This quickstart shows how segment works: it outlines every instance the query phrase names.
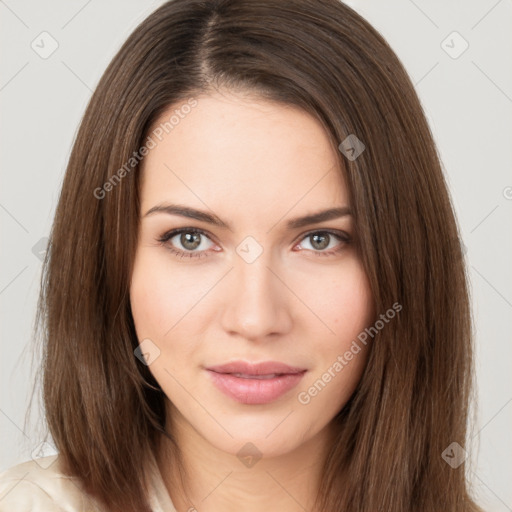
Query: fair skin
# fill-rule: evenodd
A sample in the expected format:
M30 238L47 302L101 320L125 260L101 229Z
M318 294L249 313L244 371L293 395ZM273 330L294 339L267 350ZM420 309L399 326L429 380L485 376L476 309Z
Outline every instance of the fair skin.
M196 97L198 104L148 153L143 162L141 189L141 225L130 290L131 305L139 342L148 338L161 352L148 366L167 397L167 430L177 438L188 474L192 475L183 488L164 442L158 465L176 510L269 512L312 510L323 463L333 440L332 420L349 399L362 376L369 352L365 346L306 404L298 400L298 394L308 390L349 349L352 342L372 320L371 291L355 244L340 237L356 237L354 222L350 214L298 227L287 226L289 220L332 208L350 208L349 196L333 147L319 122L298 108L226 91ZM234 361L279 361L307 370L297 386L268 404L241 404L214 386L205 367ZM149 209L162 204L178 204L210 213L230 225L229 229L198 220L158 211L145 216ZM174 228L197 228L207 233L189 241L178 233L164 243L157 239ZM247 442L256 448L262 459L249 466L237 455ZM250 235L249 253L259 255L249 264L239 246ZM159 121L166 121L184 102L171 106ZM172 249L188 254L183 257L172 253Z

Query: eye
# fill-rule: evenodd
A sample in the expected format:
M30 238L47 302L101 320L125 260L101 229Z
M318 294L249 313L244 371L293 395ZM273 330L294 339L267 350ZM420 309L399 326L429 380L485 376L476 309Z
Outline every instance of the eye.
M161 244L165 244L168 249L173 253L182 257L199 257L207 255L206 251L212 247L213 243L210 245L204 243L205 238L206 239L211 241L207 234L201 230L196 228L180 228L163 234L158 240Z
M187 258L209 256L209 249L215 246L208 235L203 231L197 228L179 228L165 233L156 240L165 246L174 254L178 256ZM301 238L301 241L305 240L309 240L310 248L306 247L305 249L319 256L328 256L336 254L342 251L346 244L350 243L351 239L347 233L342 231L323 230L308 233ZM204 242L209 239L210 244ZM214 251L220 251L217 247ZM336 240L339 240L336 246Z
M327 256L339 253L351 240L347 232L327 230L325 231L315 231L307 234L300 240L309 240L310 249L306 247L307 250L312 250L316 255L323 256ZM336 238L340 243L336 245L335 240Z

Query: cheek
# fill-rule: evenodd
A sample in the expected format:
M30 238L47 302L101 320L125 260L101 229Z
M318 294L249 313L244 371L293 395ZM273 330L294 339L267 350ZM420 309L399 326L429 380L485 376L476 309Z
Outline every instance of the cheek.
M339 361L338 356L342 355L343 370L339 373L344 373L344 379L351 381L358 380L365 366L370 344L361 343L357 338L372 321L374 316L373 305L373 299L369 282L360 262L354 259L351 271L345 275L343 279L336 283L331 290L331 307L329 311L335 333L335 341L328 349L334 348L335 353L330 353L330 362Z
M149 353L150 360L148 368L167 396L175 396L179 391L172 376L179 373L180 367L179 361L190 361L195 348L182 333L187 324L187 313L191 308L188 300L184 293L188 288L180 281L179 273L173 272L172 268L165 262L165 258L155 256L154 252L142 249L136 258L130 286L130 300L135 329L142 352Z
M323 420L336 414L347 402L359 382L367 362L371 343L363 344L357 338L373 320L372 294L368 280L360 262L354 258L346 262L337 272L333 272L329 284L324 287L323 293L317 288L311 302L318 306L318 315L324 323L316 332L323 334L316 338L314 346L316 357L315 367L308 379L303 385L297 398L301 404L315 409Z
M156 251L154 247L140 247L135 261L130 286L130 301L136 333L142 351L147 344L159 357L151 359L149 370L169 396L174 394L175 382L171 376L180 376L188 368L182 361L186 361L193 367L200 351L201 338L196 335L203 325L209 325L216 308L205 309L203 299L219 278L215 271L207 275L179 270L170 262L167 254L163 251ZM152 343L145 342L148 338Z
M192 273L180 272L170 264L165 254L154 250L142 248L135 262L130 288L130 299L134 321L139 338L144 337L152 337L164 343L194 314L194 308L211 285L208 280L198 281L197 276Z
M172 295L173 289L165 285L167 279L159 272L158 267L151 264L151 261L145 261L142 256L136 263L134 269L130 289L130 301L136 330L139 340L143 338L160 339L171 326L171 310L168 305L173 302L174 297Z
M373 300L369 283L362 269L356 266L355 271L347 275L334 284L330 289L329 298L330 298L328 311L333 323L333 329L340 339L352 338L361 332L372 319L374 311L372 306Z
M330 340L326 345L342 348L346 340L350 344L351 339L364 329L373 318L373 299L369 283L361 263L355 256L350 255L340 266L327 268L324 274L317 274L313 280L309 279L296 288L298 296L307 298L306 302L314 316L307 316L319 325L317 332L322 332L324 340Z

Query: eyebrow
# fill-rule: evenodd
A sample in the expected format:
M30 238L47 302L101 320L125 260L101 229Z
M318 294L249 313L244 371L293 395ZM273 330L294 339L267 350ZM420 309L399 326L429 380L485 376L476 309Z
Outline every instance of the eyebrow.
M146 217L159 213L164 213L170 215L175 215L200 221L233 231L231 224L222 221L217 215L182 205L170 204L161 204L151 208L143 215ZM286 224L287 229L297 229L308 225L352 215L350 208L346 206L328 209L288 220Z

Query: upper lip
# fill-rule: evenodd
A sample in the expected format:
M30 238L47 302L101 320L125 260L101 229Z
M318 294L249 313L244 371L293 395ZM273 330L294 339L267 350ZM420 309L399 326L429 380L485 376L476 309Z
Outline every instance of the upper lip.
M305 368L293 367L280 362L268 361L257 363L252 363L244 361L234 361L226 364L208 367L205 369L219 373L237 373L249 375L289 374L294 374L304 372Z

